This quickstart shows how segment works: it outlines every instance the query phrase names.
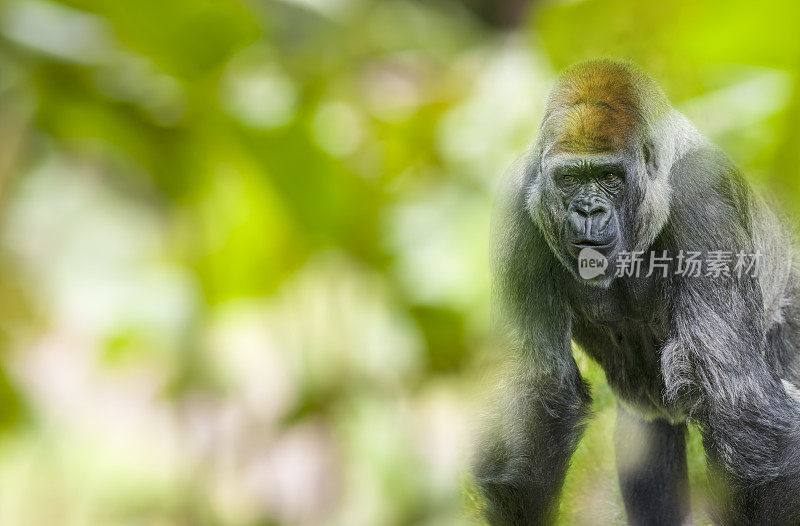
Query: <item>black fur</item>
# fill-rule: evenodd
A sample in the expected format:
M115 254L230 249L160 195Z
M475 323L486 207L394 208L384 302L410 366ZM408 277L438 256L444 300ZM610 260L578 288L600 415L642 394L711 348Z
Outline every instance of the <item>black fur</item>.
M588 414L589 392L571 354L571 339L601 366L621 405L617 436L620 485L630 523L654 525L690 523L684 437L685 423L697 424L703 434L716 499L712 514L718 524L800 524L800 401L793 397L793 386L800 385L800 290L792 238L774 213L753 193L729 159L670 106L655 83L630 65L609 61L593 61L573 67L562 76L551 93L537 143L514 165L493 232L497 248L494 265L500 312L517 347L516 377L512 380L511 399L498 413L479 444L474 473L487 502L487 517L492 525L549 524L555 520L559 491ZM618 197L602 190L600 184L585 182L582 192L612 208L613 244L607 249L612 269L623 251L639 250L676 255L679 251L760 253L759 275L692 277L676 275L673 261L667 277L603 277L587 281L578 276L572 243L579 237L593 243L596 230L588 218L585 233L567 215L576 198L569 185L560 188L552 158L559 154L587 156L585 181L593 181L592 156L612 154L621 160L626 185ZM631 436L645 446L634 462L621 458L634 447Z
M672 425L662 420L649 422L619 407L615 432L615 450L626 453L617 457L617 465L622 495L628 514L629 523L636 526L669 526L679 524L690 514L688 477L686 459L685 436L685 424Z

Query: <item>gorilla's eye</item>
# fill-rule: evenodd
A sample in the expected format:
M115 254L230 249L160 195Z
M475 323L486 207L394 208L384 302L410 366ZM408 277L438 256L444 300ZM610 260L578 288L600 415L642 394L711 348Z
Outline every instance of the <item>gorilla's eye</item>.
M575 182L575 176L574 176L570 174L563 174L561 177L563 182L566 183L571 183Z
M612 172L608 172L603 175L603 180L608 183L613 183L617 182L618 178L617 175Z

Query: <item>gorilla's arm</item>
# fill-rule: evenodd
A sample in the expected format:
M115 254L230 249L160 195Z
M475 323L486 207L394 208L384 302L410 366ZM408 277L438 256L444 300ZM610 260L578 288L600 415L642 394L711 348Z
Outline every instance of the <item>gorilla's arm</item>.
M524 208L524 184L519 180L513 186L499 225L495 224L495 272L497 293L502 297L499 306L517 351L513 378L508 390L511 400L504 400L495 414L495 425L491 426L479 446L474 473L487 505L486 515L492 525L531 525L552 523L557 510L557 502L569 462L582 433L590 399L588 387L583 380L572 356L570 342L570 316L558 287L567 278Z
M673 425L662 420L646 421L619 406L614 438L620 487L630 526L666 526L690 523L691 518L684 424Z
M786 392L773 368L769 366L763 299L758 279L748 274L739 277L732 272L729 277L677 277L672 286L672 330L662 353L662 367L669 397L686 406L692 419L700 425L711 467L722 475L720 521L724 524L800 524L800 406ZM685 189L673 204L667 236L672 236L676 248L701 251L720 250L753 253L753 226L750 207L756 206L738 173L715 152L700 152L689 157L675 173L676 187Z
M568 370L558 374L540 374L533 365L517 377L512 388L514 397L498 416L498 421L483 439L474 471L477 483L486 502L486 516L490 524L508 526L550 524L554 522L558 506L558 499L570 459L582 434L589 398L589 394L573 360Z
M785 391L780 380L765 359L766 351L760 328L763 323L763 311L753 298L757 297L753 283L705 283L699 279L697 283L686 282L678 291L673 334L664 351L665 373L669 378L668 389L689 401L690 415L700 426L710 464L723 477L711 477L726 482L719 487L722 507L719 511L722 524L800 524L800 406Z

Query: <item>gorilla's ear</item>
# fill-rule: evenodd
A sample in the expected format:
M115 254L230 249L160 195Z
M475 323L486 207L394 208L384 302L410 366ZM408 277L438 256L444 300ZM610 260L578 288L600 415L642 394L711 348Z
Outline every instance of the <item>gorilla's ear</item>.
M703 137L685 116L676 111L672 110L652 123L644 134L642 142L642 150L645 167L650 180L657 180L666 181L675 164L679 162L686 152L696 147L704 141Z
M642 142L642 151L644 166L647 176L642 178L642 194L636 210L636 216L634 229L633 250L646 250L650 245L666 223L670 214L671 196L672 192L669 181L669 173L675 160L673 153L674 147L670 136L663 127L655 127L646 134Z
M664 160L660 158L659 153L655 146L654 139L652 136L646 136L643 142L642 148L645 167L650 179L656 179L659 174L659 169L663 167Z
M515 159L504 175L499 188L498 196L500 208L517 205L520 199L526 200L530 199L531 189L538 176L539 168L538 158L533 155L531 151L526 151Z
M540 179L541 175L541 162L540 157L534 155L527 159L524 169L524 180L529 184L534 184Z
M541 165L541 158L538 154L537 149L527 151L521 160L522 168L521 166L520 184L525 196L525 200L529 209L534 209L538 205L541 198L542 190Z

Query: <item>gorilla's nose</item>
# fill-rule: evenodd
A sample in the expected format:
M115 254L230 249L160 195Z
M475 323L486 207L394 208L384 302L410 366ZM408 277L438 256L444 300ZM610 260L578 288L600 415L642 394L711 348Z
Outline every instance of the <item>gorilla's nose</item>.
M606 241L607 233L607 227L612 216L610 208L604 201L587 198L583 199L576 199L571 205L569 209L569 222L577 239L589 241Z
M587 218L597 215L608 214L609 209L604 202L586 198L576 200L572 203L571 210L575 213L582 217Z

